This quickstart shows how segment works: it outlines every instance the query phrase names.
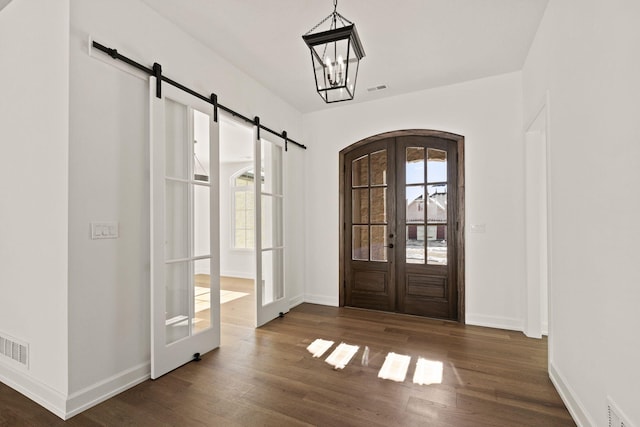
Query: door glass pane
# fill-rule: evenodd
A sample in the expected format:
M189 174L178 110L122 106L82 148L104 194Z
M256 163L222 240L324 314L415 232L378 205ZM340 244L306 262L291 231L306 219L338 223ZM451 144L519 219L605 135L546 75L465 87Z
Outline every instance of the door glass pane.
M379 188L371 188L371 216L370 223L386 223L387 219L386 210L386 196L387 190L384 186Z
M423 223L425 217L424 212L425 208L424 203L424 186L406 186L406 222L416 222Z
M447 219L447 185L428 185L427 188L428 195L427 204L427 222L432 223L446 223Z
M406 262L414 264L425 264L425 244L424 239L425 227L422 225L406 225Z
M193 118L194 152L193 163L194 179L197 181L210 182L210 127L210 116L197 110L193 110Z
M264 249L283 246L282 210L283 201L282 198L269 195L262 195L262 247Z
M275 249L273 250L267 250L262 252L262 305L265 305L283 298L284 294L283 265L283 249Z
M165 301L166 345L185 337L189 336L189 310L188 287L190 286L188 262L182 262L165 265L165 272L166 302Z
M196 333L202 331L211 327L211 295L210 291L211 285L210 267L211 259L201 259L194 261L194 289L193 296L194 300L193 304L195 313L192 328L192 333Z
M434 149L428 149L427 174L427 179L429 183L438 182L447 182L447 155L446 151Z
M188 227L188 184L185 183L166 180L165 198L165 259L180 259L188 257L189 230Z
M386 150L380 150L382 151L375 152L370 155L371 165L371 185L387 185L387 154Z
M356 225L352 227L352 260L359 260L368 261L369 257L369 227L365 225Z
M189 146L190 142L187 141L188 133L188 110L186 106L167 98L165 104L165 129L166 133L165 154L166 176L184 179L188 179L188 168Z
M371 261L377 261L386 262L387 260L387 226L383 225L372 225L371 228Z
M210 246L210 187L202 185L194 185L194 256L201 256L208 255L211 253Z
M352 192L352 223L369 223L369 208L368 204L369 200L369 189L353 189Z
M282 165L283 151L282 147L265 140L261 140L262 166L263 171L262 190L264 192L278 195L282 195Z
M367 186L368 184L369 167L368 162L368 155L366 155L352 161L352 187Z
M424 183L424 148L420 147L408 147L406 150L406 184L420 183Z
M428 264L443 265L447 264L447 225L434 225L432 226L428 226L427 235Z

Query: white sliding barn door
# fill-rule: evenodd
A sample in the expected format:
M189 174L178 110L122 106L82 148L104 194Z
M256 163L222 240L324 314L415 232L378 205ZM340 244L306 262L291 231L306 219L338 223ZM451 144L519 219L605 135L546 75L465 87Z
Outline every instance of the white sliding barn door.
M204 354L220 345L219 226L219 128L213 117L213 106L167 84L162 85L162 98L156 98L156 78L150 77L150 131L151 255L151 378L154 379L194 359L196 354Z
M255 176L261 176L261 180L255 180L256 186L256 259L256 319L258 327L289 311L289 304L285 289L284 257L285 251L284 226L284 148L282 144L256 138L255 155L255 170L261 172Z

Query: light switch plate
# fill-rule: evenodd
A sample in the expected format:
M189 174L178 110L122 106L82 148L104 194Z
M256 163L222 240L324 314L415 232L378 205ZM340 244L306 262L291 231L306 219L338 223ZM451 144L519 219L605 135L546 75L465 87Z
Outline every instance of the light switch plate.
M119 237L119 227L118 222L114 221L108 222L91 222L91 238L95 240L96 239L115 239Z

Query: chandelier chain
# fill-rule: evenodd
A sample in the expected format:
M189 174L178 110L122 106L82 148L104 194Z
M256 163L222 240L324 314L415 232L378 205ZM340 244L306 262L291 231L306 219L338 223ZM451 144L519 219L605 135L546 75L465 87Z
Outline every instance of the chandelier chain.
M323 24L328 20L333 17L333 13L329 15L317 24L306 33L305 34L305 35L309 35L311 33Z
M308 31L304 35L308 35L314 31L328 20L333 18L333 20L330 29L334 29L335 25L336 19L339 19L343 26L347 26L346 21L349 25L353 25L353 22L348 19L342 15L337 11L337 0L334 0L334 11Z
M346 18L342 15L341 14L336 12L337 15L341 22L342 22L343 26L347 26L347 24L345 24L345 21L351 25L353 24L353 22Z

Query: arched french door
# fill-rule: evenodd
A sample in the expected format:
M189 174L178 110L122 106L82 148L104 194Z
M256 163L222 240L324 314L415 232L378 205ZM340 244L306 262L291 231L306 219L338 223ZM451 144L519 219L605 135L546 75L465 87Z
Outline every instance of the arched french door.
M395 312L460 321L464 322L464 137L451 133L428 130L406 130L380 134L355 143L340 152L340 284L340 305Z

